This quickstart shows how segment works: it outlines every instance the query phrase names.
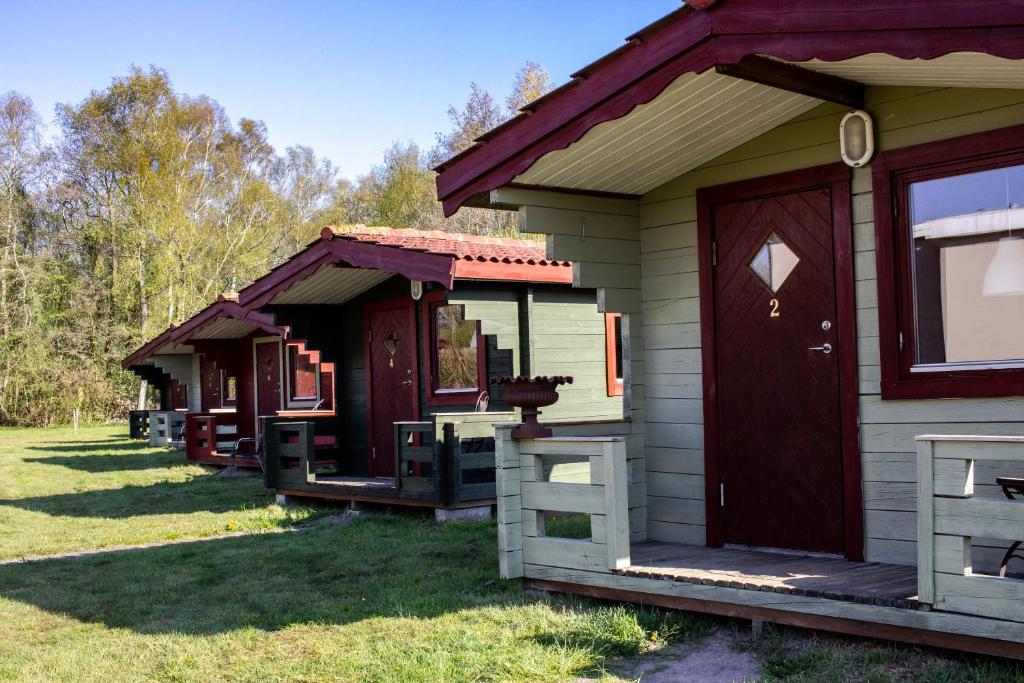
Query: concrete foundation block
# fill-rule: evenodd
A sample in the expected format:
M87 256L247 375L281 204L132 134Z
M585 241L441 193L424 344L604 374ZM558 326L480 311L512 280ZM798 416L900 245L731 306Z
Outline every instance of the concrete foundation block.
M477 521L488 520L492 518L492 506L488 505L479 506L451 509L445 509L439 508L435 509L435 521L440 524L457 521Z

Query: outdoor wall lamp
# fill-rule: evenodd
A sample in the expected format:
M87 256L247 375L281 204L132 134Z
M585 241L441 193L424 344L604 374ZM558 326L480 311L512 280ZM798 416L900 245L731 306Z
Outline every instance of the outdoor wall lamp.
M839 131L841 154L843 161L848 165L855 168L867 164L872 158L874 151L873 126L872 120L869 114L862 110L853 110L846 114L841 121Z
M411 280L410 282L411 296L413 300L418 301L422 299L423 293L423 281Z

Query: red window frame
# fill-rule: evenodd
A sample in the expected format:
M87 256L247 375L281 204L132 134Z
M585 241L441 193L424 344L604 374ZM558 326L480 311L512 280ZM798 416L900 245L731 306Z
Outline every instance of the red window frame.
M623 395L624 385L624 367L626 359L622 357L623 369L623 379L616 378L616 357L620 351L621 340L616 336L616 323L618 319L621 331L621 313L605 313L605 352L607 395L610 397Z
M487 381L485 340L477 321L477 357L478 369L477 386L474 390L437 392L439 373L438 371L436 318L434 312L438 306L448 305L446 292L431 292L423 295L421 313L423 320L423 351L429 374L427 378L426 403L430 406L474 405L482 391L486 391Z
M909 217L908 188L911 183L1024 163L1023 125L894 150L877 156L872 165L877 269L881 389L883 399L922 399L1024 396L1024 368L958 369L950 366L910 372L916 361L916 339Z

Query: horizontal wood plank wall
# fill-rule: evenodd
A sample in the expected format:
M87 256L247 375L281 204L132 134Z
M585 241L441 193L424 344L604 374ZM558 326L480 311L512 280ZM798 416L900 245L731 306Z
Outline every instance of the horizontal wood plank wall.
M692 543L704 543L703 441L696 241L696 190L701 188L839 161L838 124L846 109L826 103L647 194L642 200L641 260L647 404L646 449L650 539ZM874 230L870 167L853 173L853 207L858 344L866 556L869 561L916 564L915 435L926 433L1024 434L1024 400L880 401L879 350ZM881 151L1018 124L1024 119L1024 93L1013 90L874 87L867 91L867 109L874 117L877 146ZM989 475L979 470L979 485Z
M195 412L201 411L201 399L200 388L201 384L199 356L195 354L160 354L152 357L152 363L155 367L160 368L163 372L187 387L188 410Z
M503 189L492 192L492 201L520 207L520 225L523 230L542 233L548 236L548 255L553 258L573 261L574 287L595 290L597 294L597 308L600 313L624 313L624 354L629 360L624 369L625 383L630 389L622 398L622 414L633 422L633 434L642 434L644 427L644 350L642 334L642 311L640 300L640 205L634 201L512 189Z
M594 292L587 290L572 291L561 289L557 290L537 287L531 292L530 319L530 352L532 375L568 375L574 378L573 384L559 387L559 402L543 410L542 420L617 420L623 417L623 396L608 396L607 385L605 331L604 313L599 312Z

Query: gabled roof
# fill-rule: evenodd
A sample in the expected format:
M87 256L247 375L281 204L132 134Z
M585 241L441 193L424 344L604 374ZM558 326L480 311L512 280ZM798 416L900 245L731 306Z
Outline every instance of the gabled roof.
M256 330L262 330L272 335L286 336L288 331L286 327L275 326L270 315L253 310L247 310L237 303L238 297L237 293L225 293L218 296L217 300L180 325L172 325L131 354L122 361L122 365L125 369L159 353L166 347L184 346L194 339L205 338L241 338Z
M276 335L287 336L287 328L275 326L272 315L258 311L265 304L342 303L397 274L413 280L438 283L449 289L459 280L485 280L572 284L572 266L571 262L547 260L544 242L410 229L351 225L324 227L320 238L239 292L222 294L216 301L179 326L172 326L127 357L122 364L125 368L143 361L168 346L203 338L233 338L260 329Z
M480 137L474 146L438 166L437 190L447 215L468 202L480 202L488 191L515 184L616 195L608 183L594 188L580 178L579 167L604 165L593 154L570 156L561 161L565 173L543 172L536 181L528 173L543 156L568 148L598 126L625 117L656 98L684 75L699 75L703 80L687 90L685 105L678 107L666 144L679 137L676 133L687 130L687 121L723 106L730 116L729 126L746 124L748 118L774 105L780 117L795 114L817 95L830 89L838 102L856 100L843 91L850 75L830 73L829 64L870 55L884 55L901 60L932 60L947 55L971 53L1008 59L1024 59L1024 2L1001 0L862 0L853 3L831 0L702 0L697 4L711 8L700 10L685 6L626 39L627 44L572 75L572 81L527 106L520 115ZM757 86L707 105L700 104L731 76ZM807 65L801 72L819 77L807 91L785 78L794 65ZM788 100L762 103L753 100L763 89L781 87L797 95ZM574 178L580 181L558 186L541 179ZM656 125L666 120L663 115L649 130L654 137L665 132ZM645 185L621 196L635 196L652 188ZM594 148L608 147L609 140L594 139ZM629 159L624 159L620 173L629 176ZM764 118L760 127L777 125L775 118ZM709 155L725 151L710 145L704 151ZM641 161L632 161L638 173L645 170ZM686 145L671 154L687 154ZM759 60L754 69L746 60ZM752 127L747 139L760 129Z

